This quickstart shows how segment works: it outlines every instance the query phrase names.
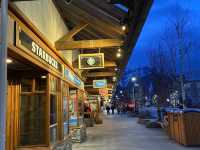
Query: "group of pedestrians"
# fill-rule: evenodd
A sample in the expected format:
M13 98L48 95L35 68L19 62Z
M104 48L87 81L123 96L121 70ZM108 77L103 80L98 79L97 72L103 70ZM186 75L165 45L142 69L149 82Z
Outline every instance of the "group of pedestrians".
M128 105L118 104L113 105L115 104L113 104L109 104L111 105L106 105L106 109L107 115L109 115L112 113L113 116L115 114L115 110L117 110L117 114L119 115L122 114L126 114L126 113L129 109L128 110ZM111 113L110 112L111 110Z
M106 107L107 115L110 115L110 109L112 111L112 115L116 114L115 113L114 110L115 112L115 107L112 103L111 105L107 105Z

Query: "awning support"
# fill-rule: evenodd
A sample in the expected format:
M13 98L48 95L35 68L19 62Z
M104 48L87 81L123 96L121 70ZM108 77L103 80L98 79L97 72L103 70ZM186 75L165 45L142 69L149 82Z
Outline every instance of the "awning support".
M7 66L6 62L7 56L7 34L8 16L8 0L1 0L1 7L0 14L1 18L0 33L0 150L5 150L6 136L6 110L7 92Z

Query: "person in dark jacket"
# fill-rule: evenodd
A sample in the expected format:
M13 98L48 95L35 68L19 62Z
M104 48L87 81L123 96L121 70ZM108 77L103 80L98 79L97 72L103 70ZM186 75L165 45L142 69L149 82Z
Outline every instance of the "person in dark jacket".
M110 115L110 106L108 104L106 107L107 115Z
M111 105L112 115L114 115L115 106L113 104Z

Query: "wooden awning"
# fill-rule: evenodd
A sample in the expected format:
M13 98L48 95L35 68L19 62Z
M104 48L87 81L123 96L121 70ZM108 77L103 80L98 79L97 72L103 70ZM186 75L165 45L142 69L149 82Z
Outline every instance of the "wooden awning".
M91 53L99 50L104 53L106 62L106 66L104 69L92 70L83 70L82 75L86 78L86 82L92 83L92 80L96 78L103 78L107 79L111 84L115 84L112 80L114 76L118 76L126 65L142 28L149 10L152 4L152 0L113 0L72 0L71 4L66 4L64 0L54 0L54 2L70 31L63 37L55 43L58 50L68 50L79 49L83 53ZM117 58L116 55L120 47L122 56L121 58ZM123 24L125 24L127 29L125 30L121 29ZM125 12L120 6L128 8ZM77 68L77 59L74 64ZM116 6L116 3L120 5ZM116 67L118 69L116 72Z

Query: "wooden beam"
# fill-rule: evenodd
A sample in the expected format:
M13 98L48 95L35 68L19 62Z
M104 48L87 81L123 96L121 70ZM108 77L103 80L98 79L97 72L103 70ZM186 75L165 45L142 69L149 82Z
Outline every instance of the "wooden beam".
M116 62L112 61L105 60L104 65L105 68L113 67L117 67L117 66Z
M92 15L93 12L87 12L90 10L83 10L78 7L77 6L72 4L70 5L65 5L65 7L63 7L63 2L57 1L56 3L59 8L62 8L62 15L65 19L66 20L70 20L70 22L79 21L87 22L91 25L89 26L92 27L99 31L100 33L104 33L103 34L113 38L115 37L119 37L124 35L124 31L122 31L120 26L121 25L117 24L116 25L110 24L111 19L109 22L105 21L102 20L102 16L101 18L98 18ZM83 6L85 5L84 3Z
M91 72L85 75L87 77L111 77L116 75L116 73L114 72Z
M64 36L60 39L59 38L58 42L61 41L67 41L72 39L73 37L74 36L79 32L84 29L84 28L88 26L88 23L82 23L84 22L81 23L75 27Z
M81 49L91 49L102 48L115 47L119 47L123 45L123 41L119 39L102 39L98 40L90 40L74 41L62 41L56 42L56 48L59 50L64 50Z
M105 20L107 18L104 16L99 14L98 12L97 14L97 10L93 11L94 12L89 12L88 7L86 7L86 10L80 8L77 4L75 5L71 4L73 5L71 5L65 8L69 11L73 13L75 11L77 12L73 14L76 14L80 16L80 17L84 19L88 22L92 24L96 23L99 24L101 22L103 22L107 24L106 28L105 25L102 29L107 28L111 29L110 30L119 34L122 35L124 34L123 29L122 31L118 22L117 23L113 23L111 19ZM86 5L85 2L83 3L84 7ZM95 14L97 15L99 16L95 16ZM101 17L103 16L103 18Z

